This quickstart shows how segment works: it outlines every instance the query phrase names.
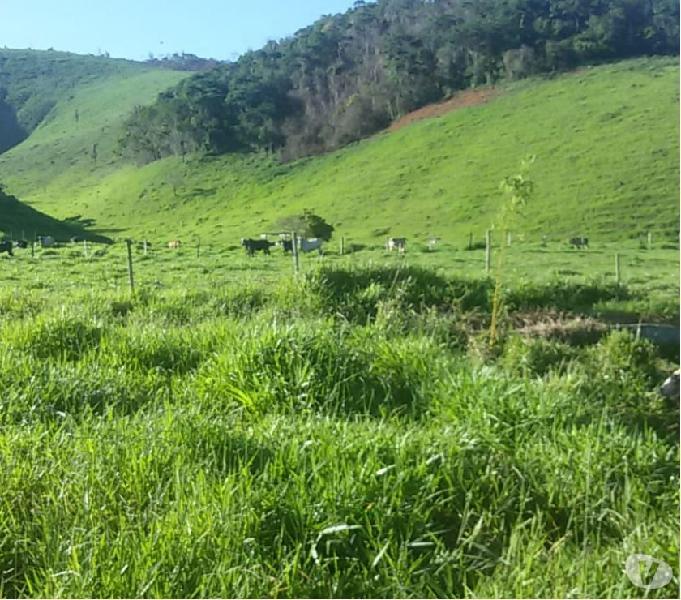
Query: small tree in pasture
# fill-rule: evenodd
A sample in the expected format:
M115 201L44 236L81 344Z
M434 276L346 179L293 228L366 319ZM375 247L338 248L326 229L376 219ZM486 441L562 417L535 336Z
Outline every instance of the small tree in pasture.
M534 192L535 186L529 175L530 168L536 159L535 155L531 155L521 161L519 171L514 175L505 177L499 184L499 188L504 198L501 208L497 216L496 224L501 224L510 231L518 228L521 222L522 214ZM493 346L497 343L498 330L498 322L503 305L502 283L503 267L505 248L502 243L498 256L497 263L494 273L495 283L489 337L489 346ZM501 229L493 225L492 229Z
M299 235L309 238L318 238L328 242L332 237L334 227L326 222L323 218L306 209L302 215L294 215L280 219L275 226L282 231L293 232Z

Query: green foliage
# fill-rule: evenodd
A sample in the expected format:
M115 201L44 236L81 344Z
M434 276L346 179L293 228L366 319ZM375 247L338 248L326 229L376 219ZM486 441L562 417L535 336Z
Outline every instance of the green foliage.
M602 376L606 378L610 377L617 379L626 374L630 374L642 380L644 384L651 385L659 376L658 370L656 366L656 354L654 348L650 342L644 339L637 339L628 331L615 331L605 338L594 351L593 359Z
M502 363L512 372L529 377L541 377L546 375L550 372L565 372L572 360L576 359L579 353L570 345L556 341L541 339L530 339L517 336L512 336L510 340L505 342Z
M511 79L538 72L549 72L599 61L653 54L676 54L679 46L678 6L667 0L633 0L535 2L524 0L510 4L490 0L472 3L460 1L408 2L401 0L383 0L369 4L360 3L343 15L327 16L279 43L271 42L260 50L246 53L238 61L195 76L162 95L154 106L138 110L128 121L121 145L123 152L143 162L194 149L215 152L281 149L281 156L287 160L340 147L379 130L399 116L467 87L493 83L505 75Z
M574 282L557 278L552 281L546 282L539 285L528 281L516 286L504 294L505 304L511 310L526 309L534 309L540 307L551 307L558 310L577 310L611 300L626 300L629 295L628 290L619 286L614 282L591 281L583 282Z
M513 227L517 223L509 223L505 222L509 215L520 211L526 207L534 192L535 186L534 182L529 176L529 170L531 166L536 160L536 156L532 155L521 161L519 172L512 176L507 176L500 184L500 189L504 194L508 196L509 204L503 207L507 210L502 210L501 219L505 226Z
M297 215L283 218L278 221L275 226L283 232L294 232L306 238L319 238L326 241L330 240L334 231L334 227L329 224L321 217L307 210L301 215Z

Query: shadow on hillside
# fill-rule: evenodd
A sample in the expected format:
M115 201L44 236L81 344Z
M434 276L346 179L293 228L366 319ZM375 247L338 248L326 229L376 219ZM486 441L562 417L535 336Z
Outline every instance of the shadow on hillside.
M112 243L112 239L95 231L89 231L78 221L60 221L23 203L15 197L7 194L0 188L0 215L2 215L2 233L14 239L33 239L37 236L48 235L58 240L67 240L73 238L85 239L92 242L105 243ZM94 220L88 219L88 224L94 224Z
M0 142L0 153L5 152L23 141L28 135L27 131L22 127L17 118L15 109L0 98L0 129L3 133Z

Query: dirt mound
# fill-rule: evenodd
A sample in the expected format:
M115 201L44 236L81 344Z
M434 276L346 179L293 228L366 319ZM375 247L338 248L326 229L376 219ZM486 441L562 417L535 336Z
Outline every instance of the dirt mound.
M441 116L446 114L452 111L482 104L494 98L498 93L495 87L491 87L479 88L467 90L458 93L445 101L425 106L410 113L402 117L393 123L388 129L388 131L395 131L414 122L429 118Z

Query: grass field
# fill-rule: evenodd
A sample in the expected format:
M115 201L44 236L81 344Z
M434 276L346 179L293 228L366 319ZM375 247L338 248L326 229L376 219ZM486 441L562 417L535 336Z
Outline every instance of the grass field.
M641 597L622 571L628 554L648 553L675 566L678 555L678 420L654 390L669 364L646 342L617 331L583 346L549 338L524 338L505 326L502 341L491 350L484 342L493 288L482 272L482 253L444 249L389 257L379 250L365 250L350 256L302 257L302 273L294 281L290 256L246 257L241 249L185 247L178 252L155 247L147 257L135 250L136 298L128 294L124 244L111 246L81 245L0 259L0 461L0 594L4 596L297 597ZM607 270L612 248L582 252L517 245L507 253L506 325L511 326L515 315L564 311L601 318L611 309L645 310L666 321L678 295L673 250L630 250L622 275L632 286L616 286ZM678 594L678 579L648 597L672 597ZM583 271L581 275L550 274L549 265ZM654 303L646 305L649 291L657 285Z
M0 181L34 208L118 239L114 245L74 243L0 258L0 597L679 597L679 411L656 390L679 360L677 347L658 347L615 328L618 323L679 324L678 63L669 59L644 59L503 86L495 100L384 134L332 154L282 166L265 156L169 159L142 167L122 164L114 153L116 131L133 104L145 102L178 74L161 72L79 86L25 142L0 157ZM238 238L272 231L277 217L312 208L337 228L323 256L303 255L297 276L289 255L246 257ZM647 554L671 564L675 578L663 588L647 592L634 586L623 571L628 555ZM499 184L528 153L538 156L529 173L536 188L524 210L510 214ZM4 232L62 226L9 200ZM126 247L121 238L152 241L148 255L133 248L134 294L129 289ZM388 235L408 237L406 256L388 254L382 247ZM493 226L492 273L485 273L484 231ZM577 234L590 237L590 249L570 249L565 240ZM425 247L428 236L441 237L432 252ZM497 318L494 343L489 342L493 311ZM183 247L171 251L165 242L180 238ZM615 254L620 254L620 283L615 280ZM479 249L466 250L470 233ZM349 254L339 256L340 235ZM652 248L640 242L651 231Z
M123 163L113 155L117 126L134 104L150 101L157 89L179 75L155 73L164 80L116 81L121 97L117 101L106 84L81 89L74 99L54 112L54 120L37 130L26 142L0 157L0 177L10 192L50 215L63 218L78 214L96 221L95 227L119 235L189 237L196 235L226 243L271 230L278 218L309 208L326 218L342 234L367 242L382 242L386 232L418 241L435 234L456 245L471 233L482 237L499 205L499 181L517 172L519 161L529 153L538 156L531 174L537 191L520 231L538 242L544 234L554 241L581 234L601 242L635 238L651 229L659 239L678 239L679 198L679 71L676 59L659 58L636 60L582 70L546 80L530 80L502 86L494 100L369 139L332 154L283 165L266 156L191 157L186 164L174 157L141 168ZM84 107L79 128L72 127L74 106ZM106 115L108 123L84 120L95 110ZM88 153L97 141L99 158L95 166Z

